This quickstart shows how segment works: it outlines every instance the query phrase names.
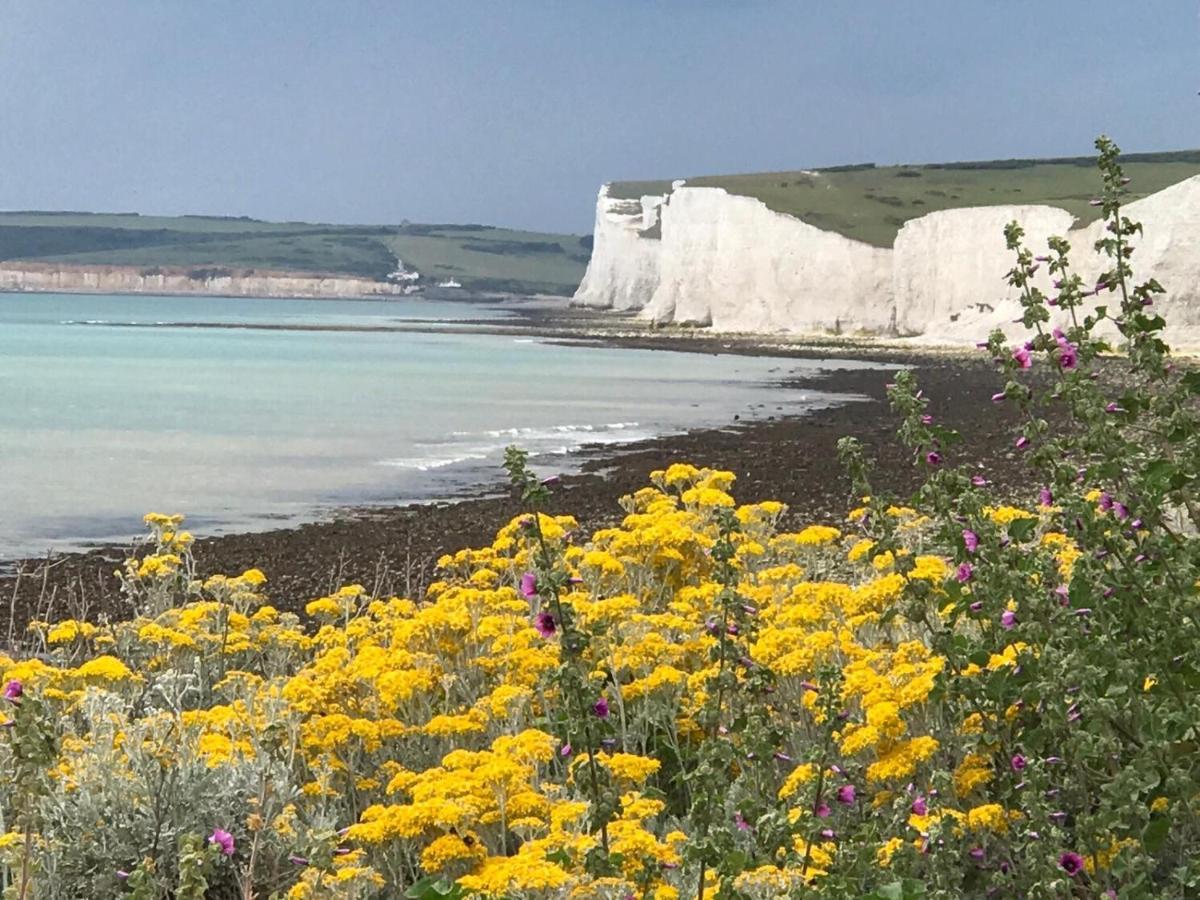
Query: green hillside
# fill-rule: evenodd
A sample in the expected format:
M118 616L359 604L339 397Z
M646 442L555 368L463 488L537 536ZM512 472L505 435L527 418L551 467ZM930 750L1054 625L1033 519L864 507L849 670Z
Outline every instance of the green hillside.
M1011 204L1046 204L1065 208L1083 223L1096 219L1099 211L1088 204L1098 185L1093 157L888 166L860 165L814 170L696 177L686 179L689 186L721 187L733 194L756 197L770 208L854 239L890 248L900 227L908 220L935 211L960 207ZM1122 163L1132 180L1129 189L1132 200L1145 196L1200 173L1200 150L1125 155ZM662 194L670 190L671 181L628 181L612 183L609 196L629 200L645 194Z
M34 261L44 263L120 265L142 267L228 268L345 274L383 280L396 268L398 256L407 269L421 272L426 285L452 277L468 289L560 293L572 293L582 277L590 252L590 237L518 231L479 225L436 225L352 226L263 221L246 218L186 216L176 217L143 216L131 213L30 212L0 212L0 261Z

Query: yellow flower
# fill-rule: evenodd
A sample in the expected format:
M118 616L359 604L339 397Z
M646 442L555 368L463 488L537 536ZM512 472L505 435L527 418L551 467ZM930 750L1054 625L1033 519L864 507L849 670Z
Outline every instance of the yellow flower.
M103 682L117 682L137 679L133 672L122 662L118 659L107 654L88 661L72 671L72 674L79 678L92 679Z

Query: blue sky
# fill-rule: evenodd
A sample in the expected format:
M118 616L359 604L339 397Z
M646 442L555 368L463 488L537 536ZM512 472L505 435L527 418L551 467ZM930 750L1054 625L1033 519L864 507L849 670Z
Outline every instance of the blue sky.
M0 208L135 210L147 213L203 213L344 222L466 221L581 232L590 230L596 188L605 180L792 168L870 161L882 163L1089 153L1094 135L1107 131L1129 151L1200 147L1200 4L1191 0L1038 0L859 0L852 2L781 0L397 0L387 3L352 0L0 0Z

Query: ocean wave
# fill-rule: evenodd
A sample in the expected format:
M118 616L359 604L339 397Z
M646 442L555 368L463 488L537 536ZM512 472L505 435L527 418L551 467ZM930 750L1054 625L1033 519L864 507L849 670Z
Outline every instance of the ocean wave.
M428 456L424 457L405 457L380 460L378 464L398 468L424 472L467 462L476 462L488 459L489 454L476 452L447 457Z
M459 431L451 432L451 436L456 439L469 438L520 438L533 440L558 438L574 434L589 435L601 432L621 431L640 427L640 422L618 422L594 425L586 424L566 424L546 426L518 427L481 431Z

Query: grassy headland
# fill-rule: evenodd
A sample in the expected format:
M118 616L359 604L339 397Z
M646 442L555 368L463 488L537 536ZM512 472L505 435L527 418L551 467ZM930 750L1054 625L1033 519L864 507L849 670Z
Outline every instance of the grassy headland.
M1047 204L1068 210L1082 225L1098 218L1100 210L1088 205L1096 190L1093 157L1074 157L886 166L866 164L811 170L704 176L685 179L690 187L720 187L732 194L756 198L775 211L794 216L816 226L881 247L891 247L899 228L910 219L944 209L1012 204ZM1200 149L1170 152L1129 154L1121 159L1131 180L1129 200L1136 200L1200 173ZM609 195L620 200L670 192L670 180L613 182Z
M207 270L227 268L341 274L384 280L396 268L398 256L406 268L420 272L426 285L452 278L470 290L507 290L518 293L572 293L581 278L590 253L590 239L572 235L534 233L479 225L335 225L294 222L269 222L247 218L192 216L167 217L75 212L0 212L0 261L129 266L152 270L157 267L185 267Z

